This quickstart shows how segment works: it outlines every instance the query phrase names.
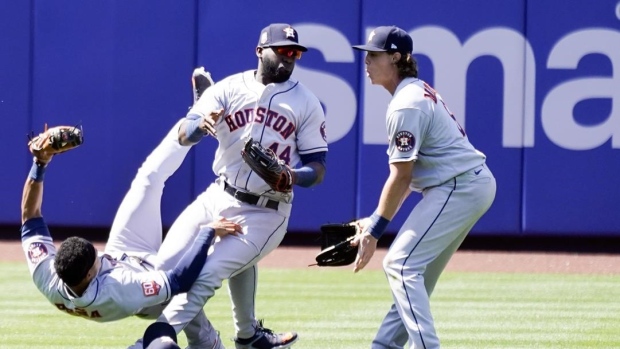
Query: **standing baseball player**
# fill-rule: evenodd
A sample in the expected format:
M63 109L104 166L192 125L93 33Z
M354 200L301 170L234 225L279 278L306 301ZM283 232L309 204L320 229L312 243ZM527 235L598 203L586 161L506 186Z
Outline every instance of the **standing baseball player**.
M113 224L104 254L99 254L93 244L80 237L71 237L64 241L57 250L41 213L44 176L52 156L72 138L75 146L82 144L80 129L65 127L52 128L33 140L29 145L35 157L33 165L24 187L22 203L22 244L35 285L44 296L62 312L99 322L113 321L134 315L147 318L154 318L160 315L165 304L174 296L188 291L200 272L207 257L207 252L215 236L236 234L242 230L239 225L221 218L201 227L199 232L171 268L156 270L153 266L158 264L156 255L162 239L160 204L165 182L179 167L188 151L188 147L180 146L177 137L181 119L145 161L139 170L119 208ZM203 318L198 317L186 329L186 335L196 341L210 341L208 348L217 348L219 337L202 313Z
M159 320L169 322L179 332L203 307L221 285L224 279L228 279L236 333L235 345L237 349L249 348L264 349L290 347L298 338L297 333L276 334L262 326L262 322L257 321L254 312L257 281L257 262L276 248L286 233L293 200L292 186L280 191L274 190L242 160L241 152L247 139L251 138L272 151L285 163L293 185L308 187L321 183L324 175L327 147L324 112L318 98L299 82L290 79L296 62L307 49L298 43L298 32L288 24L270 24L261 31L256 53L259 67L226 78L207 90L188 114L180 129L179 137L180 143L190 146L201 140L204 135L210 134L219 141L212 168L217 178L173 223L159 252L163 269L177 263L179 252L186 249L199 231L199 227L222 216L243 226L243 235L226 236L216 240L200 276L187 295L187 301L171 301ZM300 161L302 167L294 168Z
M375 252L377 242L403 202L413 190L424 195L400 229L385 258L383 264L393 295L394 303L380 327L371 348L403 348L408 339L410 348L440 348L430 309L429 298L441 273L451 257L473 226L492 204L496 190L495 179L485 163L486 156L475 149L439 94L428 84L418 78L417 63L412 55L413 45L411 37L402 29L392 26L381 26L372 31L366 44L352 47L366 52L365 62L367 74L373 84L381 85L393 96L387 109L386 120L389 143L388 150L390 174L385 183L375 212L368 218L358 221L363 234L357 236L353 243L359 247L354 269L355 273L365 267Z

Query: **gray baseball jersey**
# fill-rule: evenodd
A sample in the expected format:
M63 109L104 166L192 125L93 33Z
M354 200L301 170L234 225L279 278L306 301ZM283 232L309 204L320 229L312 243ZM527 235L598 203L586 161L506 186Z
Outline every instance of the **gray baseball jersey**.
M411 161L415 161L412 178L411 189L420 192L425 188L438 185L485 162L486 157L471 145L463 129L458 123L438 93L429 85L422 80L415 78L407 78L400 83L388 107L386 121L389 140L388 154L390 163Z
M133 315L139 315L142 308L159 304L167 301L172 297L168 279L162 271L156 271L135 259L127 257L117 260L107 255L97 256L101 261L101 267L97 275L91 282L82 296L78 297L60 280L54 268L54 257L56 253L56 249L51 238L46 236L36 235L23 241L22 244L35 285L46 298L61 311L98 322L105 322L117 320Z
M269 186L248 167L239 155L248 136L270 149L292 168L300 162L299 154L307 154L327 150L324 112L317 97L297 81L291 80L281 83L264 85L256 81L253 70L230 76L209 88L188 113L203 116L213 111L223 107L225 113L216 125L218 144L212 169L216 175L225 177L230 184L251 192L281 199L285 199L292 194L278 193L271 190Z

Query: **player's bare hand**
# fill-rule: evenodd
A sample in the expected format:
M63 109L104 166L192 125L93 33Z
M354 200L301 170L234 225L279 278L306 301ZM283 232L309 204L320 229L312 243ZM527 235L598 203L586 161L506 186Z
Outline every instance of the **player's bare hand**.
M226 235L237 235L242 233L242 227L238 224L228 220L222 217L217 220L207 225L211 227L215 230L216 236L222 237Z
M220 118L224 113L224 109L218 109L220 110L215 110L204 116L200 125L200 129L206 134L210 135L217 138L217 133L215 127L215 125Z
M356 259L354 265L354 271L356 273L364 268L368 263L371 259L377 247L378 240L371 235L367 232L363 232L363 233L356 235L351 244L353 246L358 246L358 251Z
M354 225L356 228L357 235L358 234L360 234L366 230L369 226L371 222L370 218L369 217L365 217L367 218L364 218L351 222L350 225Z

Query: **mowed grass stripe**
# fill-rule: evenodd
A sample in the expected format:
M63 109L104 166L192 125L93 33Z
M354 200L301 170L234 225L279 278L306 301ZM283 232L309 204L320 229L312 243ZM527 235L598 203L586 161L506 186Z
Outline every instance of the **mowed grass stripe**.
M620 276L592 275L469 273L446 273L439 282L431 301L438 331L444 348L620 348ZM321 269L315 267L306 269L261 269L256 314L265 318L265 325L277 331L296 330L302 337L294 349L355 349L368 347L392 301L384 272L367 270L354 275L349 268ZM106 324L100 324L68 316L55 309L35 289L24 263L0 263L0 340L0 349L37 348L123 348L139 337L150 322L134 318ZM206 312L220 332L226 348L234 348L231 311L226 282L207 305Z

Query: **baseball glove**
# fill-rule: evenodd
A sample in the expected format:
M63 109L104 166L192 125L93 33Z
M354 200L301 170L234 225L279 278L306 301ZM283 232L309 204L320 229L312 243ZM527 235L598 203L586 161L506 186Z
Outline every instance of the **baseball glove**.
M321 250L317 255L315 259L318 266L327 266L329 267L351 265L355 260L357 255L358 247L350 244L357 232L356 227L348 223L339 223L335 224L325 224L320 227L321 233Z
M269 148L264 148L260 143L255 141L251 137L245 141L244 149L240 152L243 159L256 174L260 177L274 190L280 192L291 192L294 182L294 174L290 168Z
M35 161L41 164L47 164L55 154L61 153L77 147L83 143L83 129L79 126L58 126L48 129L45 123L44 132L35 137L33 132L28 136L29 140L28 145L30 152L34 155Z

